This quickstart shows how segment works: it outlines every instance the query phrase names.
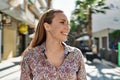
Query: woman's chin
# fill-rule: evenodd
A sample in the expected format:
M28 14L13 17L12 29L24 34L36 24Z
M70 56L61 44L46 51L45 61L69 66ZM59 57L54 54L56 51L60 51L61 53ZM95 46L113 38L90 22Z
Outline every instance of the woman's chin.
M63 42L67 41L67 38L66 38L61 41Z

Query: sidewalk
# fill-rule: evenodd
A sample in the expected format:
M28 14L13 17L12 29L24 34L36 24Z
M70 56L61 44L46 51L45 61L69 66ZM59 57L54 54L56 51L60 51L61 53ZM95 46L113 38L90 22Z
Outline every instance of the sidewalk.
M120 66L117 65L111 62L107 61L104 59L103 58L101 63L105 66L112 68L114 68L119 71L120 71ZM93 64L96 63L100 63L98 62L93 62ZM86 63L86 59L85 57L85 61Z
M20 66L21 56L13 58L12 58L5 60L0 63L0 79L6 76L14 73L20 70Z
M104 60L101 61L101 62L98 60L94 61L93 63L89 62L88 61L87 63L85 58L85 63L86 63L85 66L87 74L87 80L120 80L120 67L119 67L116 65L108 61Z
M114 71L119 72L120 72L120 66L118 66L115 64L114 64L111 62L104 60L103 59L104 65L108 66L115 69L114 70Z

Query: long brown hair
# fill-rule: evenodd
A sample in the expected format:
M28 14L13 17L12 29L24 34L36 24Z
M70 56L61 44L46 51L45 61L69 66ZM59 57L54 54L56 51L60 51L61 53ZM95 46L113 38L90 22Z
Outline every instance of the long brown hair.
M39 22L36 29L34 37L31 42L30 45L31 48L35 47L42 44L42 43L46 41L46 32L44 26L45 21L46 23L51 24L53 19L55 15L53 14L58 13L63 13L63 11L62 10L54 9L50 9L48 10L41 15Z

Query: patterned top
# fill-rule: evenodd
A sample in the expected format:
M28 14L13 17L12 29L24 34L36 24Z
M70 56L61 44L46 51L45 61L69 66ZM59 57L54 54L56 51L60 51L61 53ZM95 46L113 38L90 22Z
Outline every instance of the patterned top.
M65 47L65 52L64 50L65 56L63 63L60 66L56 68L56 67L50 64L46 57L44 51L45 53L45 43L44 43L40 46L38 46L34 48L26 50L23 59L21 67L21 80L87 80L86 78L86 74L83 58L83 56L80 50L74 47L71 47L67 45L64 43L63 43Z

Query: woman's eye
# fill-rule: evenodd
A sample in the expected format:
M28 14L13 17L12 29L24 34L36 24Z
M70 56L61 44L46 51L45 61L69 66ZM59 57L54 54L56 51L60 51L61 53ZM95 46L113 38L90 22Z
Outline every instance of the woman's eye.
M65 23L63 22L59 22L63 24Z

